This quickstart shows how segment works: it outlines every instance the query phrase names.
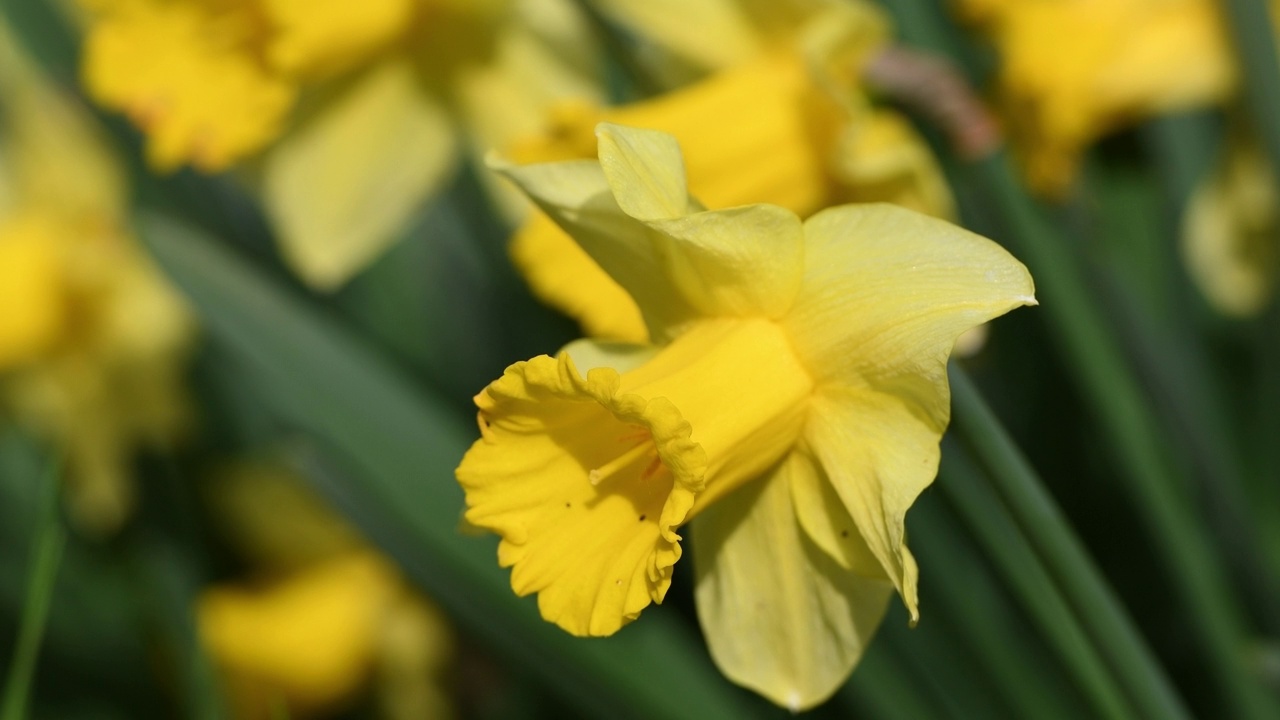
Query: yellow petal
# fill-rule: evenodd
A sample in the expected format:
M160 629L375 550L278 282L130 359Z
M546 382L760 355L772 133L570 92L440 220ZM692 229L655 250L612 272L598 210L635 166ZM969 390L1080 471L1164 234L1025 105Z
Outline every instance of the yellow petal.
M639 367L653 359L661 349L652 345L602 341L591 339L579 339L563 347L561 352L569 355L576 369L582 374L598 367L610 368L620 373L626 373Z
M844 568L811 544L800 530L792 507L790 482L802 475L813 476L816 470L802 455L790 455L776 471L709 508L693 523L697 610L713 659L726 676L796 713L821 703L845 682L881 622L893 589L887 581L862 577Z
M111 537L131 514L136 496L133 473L135 435L127 425L130 419L127 414L119 412L110 394L95 386L104 381L100 370L82 367L76 370L67 363L50 374L33 373L20 379L20 395L31 391L62 394L63 407L56 409L65 416L58 419L60 438L66 454L68 469L65 487L69 516L78 530L100 538ZM41 383L49 383L53 387L38 388Z
M648 331L639 309L632 297L589 256L584 249L541 211L535 211L512 238L508 253L537 298L578 321L587 336L599 339L638 343L648 341Z
M233 678L283 696L305 707L325 706L352 695L368 676L374 656L378 625L398 589L398 580L379 558L363 553L351 553L260 591L220 586L201 594L198 609L199 633L212 658Z
M833 149L835 111L816 91L809 70L799 53L771 53L760 59L716 74L704 80L645 101L612 108L596 108L581 104L560 105L552 114L549 127L542 134L525 137L509 149L512 157L524 163L594 157L597 153L594 128L601 121L673 134L684 153L690 191L711 208L763 202L779 205L805 216L822 206L829 192L825 153ZM731 129L719 122L708 122L708 118L734 118Z
M983 3L975 6L975 14L985 19L1002 58L1000 85L1008 105L1015 137L1026 158L1029 182L1041 192L1058 197L1068 189L1077 172L1082 149L1105 134L1153 114L1219 102L1234 89L1236 73L1218 7L1212 2L1136 0L1077 0L1066 2Z
M609 367L596 367L582 377L567 353L556 360L545 356L515 365L478 397L482 437L467 454L456 474L467 494L467 520L500 533L499 563L512 567L512 586L518 594L537 593L542 616L576 635L608 635L664 597L681 550L675 529L687 518L768 469L784 455L800 433L811 384L777 325L766 321L717 321L698 324L644 363L622 374Z
M792 212L773 206L760 205L697 213L698 204L687 193L678 144L669 134L602 123L599 128L601 162L577 161L500 168L533 198L632 297L646 322L650 337L664 342L677 334L682 326L699 317L746 317L779 315L791 305L802 273L801 224Z
M295 97L292 84L270 74L258 61L249 42L254 22L251 12L232 4L217 12L204 4L142 0L113 6L93 23L85 42L82 76L89 94L102 105L123 112L148 135L147 158L156 169L171 170L187 162L206 172L219 171L262 148L277 136Z
M81 215L92 221L111 221L119 215L126 199L123 176L100 130L81 104L51 83L29 57L20 52L19 41L0 24L0 90L5 98L4 128L5 156L0 159L13 184L10 203L17 203L19 193L24 206L47 208L64 216ZM0 213L5 212L4 201L0 199Z
M652 221L647 224L661 234L655 238L664 257L664 269L673 287L703 317L778 317L788 310L799 291L804 269L803 231L800 219L790 211L776 206L759 204L699 213L671 220Z
M686 151L690 186L705 202L716 207L768 202L805 214L819 208L829 192L821 138L832 133L810 127L822 113L810 112L815 102L805 66L796 54L777 54L646 102L601 111L581 104L563 105L556 110L553 128L541 136L530 137L512 147L511 156L526 163L592 157L598 152L594 129L600 119L637 127L654 128L674 135ZM537 297L579 321L589 336L642 342L648 335L635 302L562 231L539 215L530 218L513 239L511 253ZM707 117L737 117L732 133L717 123L707 123Z
M469 63L459 68L452 81L467 127L481 152L506 148L516 139L536 132L542 128L551 107L558 102L603 102L600 50L590 22L583 14L579 5L571 0L519 0L513 2L494 30L493 48L483 62Z
M602 123L597 128L599 160L606 179L620 208L631 217L643 221L678 218L701 209L690 196L686 181L682 156L677 139L665 132Z
M857 385L911 382L902 392L921 386L921 401L930 406L946 403L931 388L945 385L945 363L957 337L964 331L1022 305L1035 304L1033 282L1025 267L997 244L948 223L895 206L878 204L841 206L821 212L805 222L805 275L803 288L785 322L799 352L819 380ZM933 413L945 418L945 408Z
M662 132L602 123L597 129L601 168L619 206L629 216L642 221L657 234L651 235L666 276L674 290L702 317L778 316L788 308L797 292L802 272L802 233L799 218L785 209L769 205L756 205L698 213L698 205L688 194L679 146L673 136ZM649 324L654 338L668 338L672 329ZM648 315L645 299L632 292L642 312Z
M270 573L292 573L317 564L362 544L360 536L314 493L304 486L304 481L285 467L271 463L239 461L219 469L209 486L209 506L230 544L257 568Z
M918 566L904 543L905 511L936 475L940 453L938 446L946 421L925 414L910 401L893 394L865 388L826 389L814 400L804 436L867 546L902 597L914 623L918 618ZM944 387L941 401L944 412L950 399Z
M706 0L691 3L678 0L651 0L647 2L629 2L625 0L603 0L600 4L602 10L646 37L691 62L704 68L723 67L749 59L760 51L761 39L739 2L728 0Z
M1242 317L1256 315L1264 308L1273 293L1280 260L1280 246L1275 233L1280 224L1280 191L1259 149L1247 143L1233 143L1220 168L1197 188L1188 203L1182 229L1182 252L1193 280L1215 308L1228 315Z
M366 0L357 4L341 0L262 0L263 11L273 31L267 49L267 58L272 67L286 74L314 77L330 75L353 68L393 42L410 28L416 9L416 0Z
M835 196L842 202L887 202L947 220L955 216L954 200L936 159L924 141L905 118L892 111L872 110L844 128L839 138L831 170L842 183Z
M623 212L616 201L599 162L585 160L518 166L506 165L494 160L494 168L513 181L563 229L567 231L592 260L630 296L643 317L649 333L663 338L669 328L677 327L696 318L697 314L666 276L662 258L654 241L654 231Z
M888 581L885 570L858 531L855 522L821 466L812 458L807 450L797 448L792 454L791 466L798 471L789 473L791 497L797 519L807 538L843 568L870 579Z
M369 70L272 149L264 164L265 205L277 230L286 262L309 284L322 290L341 285L391 245L409 218L444 181L455 160L454 133L446 111L427 92L406 60L394 57Z
M603 123L599 126L600 162L577 161L500 168L546 210L635 301L654 340L665 341L677 334L683 325L698 317L773 317L785 311L794 299L802 273L801 224L792 212L773 206L759 205L697 213L698 203L688 196L679 148L672 135Z
M0 216L8 216L16 212L17 195L14 186L14 179L6 166L8 163L4 146L0 142Z
M808 364L820 385L805 437L867 545L901 593L914 618L916 611L916 565L902 542L905 511L936 473L939 440L949 418L949 395L944 366L959 334L1017 306L1034 303L1032 282L1025 268L995 243L935 219L890 205L836 207L813 216L805 225L806 276L801 293L785 321L798 354ZM807 529L821 528L821 519L807 512Z
M382 619L374 690L373 694L381 711L378 715L393 720L404 720L415 718L448 720L461 715L455 705L458 698L455 669L458 664L452 630L447 617L437 608L423 599L403 592Z
M0 372L35 360L52 347L63 335L68 321L64 272L56 229L40 216L27 215L9 219L0 226L0 309Z

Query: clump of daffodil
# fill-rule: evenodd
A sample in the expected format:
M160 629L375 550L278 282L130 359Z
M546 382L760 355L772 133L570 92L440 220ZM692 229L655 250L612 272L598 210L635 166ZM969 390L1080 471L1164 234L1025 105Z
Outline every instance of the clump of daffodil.
M674 135L686 150L688 180L693 193L714 207L767 201L806 216L821 208L843 202L886 201L945 218L952 214L952 198L933 155L902 115L873 105L858 82L861 67L891 40L884 15L866 3L793 2L784 17L751 3L606 4L602 6L641 32L674 46L669 49L706 73L703 79L645 101L607 109L581 104L557 106L546 130L512 145L507 154L521 162L594 157L596 123L603 121L657 129ZM589 336L632 342L647 340L647 330L635 302L544 214L538 213L529 218L513 239L510 253L539 298L580 321ZM687 48L693 56L685 54L684 33L696 27L700 42ZM589 282L595 291L588 295L574 292L566 278L576 285Z
M1039 192L1056 197L1064 195L1076 177L1084 148L1104 135L1159 113L1222 102L1232 93L1238 79L1218 4L1207 0L955 0L960 12L974 21L989 36L1000 56L998 85L1015 143L1025 163L1029 184Z
M337 709L370 687L384 717L394 720L451 717L453 708L442 681L453 658L451 630L437 609L409 589L393 566L362 542L352 530L304 489L289 472L268 464L239 464L219 474L211 488L213 505L230 541L252 562L257 582L213 585L201 594L197 610L201 639L226 680L236 718L274 718L281 702L293 717Z
M794 710L812 706L834 691L856 663L896 591L916 619L918 568L904 541L904 513L936 474L940 437L950 417L946 362L958 334L1035 299L1028 271L998 245L935 218L886 204L848 205L824 210L803 221L791 210L765 203L708 211L689 194L678 144L669 134L602 123L598 129L600 158L501 168L628 293L642 313L650 341L646 345L576 341L559 354L517 363L476 397L481 434L458 468L470 523L500 534L499 557L519 595L536 593L542 615L574 635L610 635L666 595L681 551L681 527L692 520L698 612L714 658L727 676Z
M84 0L89 19L82 72L88 93L105 106L125 113L146 135L148 160L159 171L187 165L211 173L255 160L265 207L280 239L284 259L310 284L323 290L342 284L393 242L410 217L449 177L465 138L486 149L533 130L549 101L565 97L596 98L591 42L579 10L569 0L371 0L364 2L288 0Z
M0 109L0 405L24 424L62 447L68 462L68 500L73 519L86 529L105 533L116 528L129 512L133 495L131 464L138 447L170 444L181 431L186 414L182 380L191 332L190 318L179 300L127 233L125 185L120 170L85 111L43 80L4 27L0 25L0 87L5 101Z
M1187 206L1182 229L1182 252L1190 275L1213 306L1224 314L1237 317L1253 316L1263 310L1273 294L1277 274L1280 270L1280 246L1276 235L1280 228L1280 191L1262 150L1242 127L1230 134L1227 150L1217 169L1199 185Z

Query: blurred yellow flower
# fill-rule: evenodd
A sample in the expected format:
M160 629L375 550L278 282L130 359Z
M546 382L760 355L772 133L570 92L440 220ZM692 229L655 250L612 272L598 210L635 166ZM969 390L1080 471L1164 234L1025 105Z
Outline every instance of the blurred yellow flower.
M131 463L139 445L170 443L181 433L186 415L182 378L192 326L183 304L128 236L124 179L85 113L41 79L4 28L0 26L0 83L5 101L0 150L3 195L0 206L0 401L27 425L62 445L69 464L68 497L73 519L86 529L108 533L125 518L132 504Z
M274 466L244 463L222 472L212 484L212 501L229 539L250 559L264 581L254 584L219 584L202 593L197 610L201 639L226 679L237 718L272 718L271 707L282 700L294 716L337 709L371 684L385 717L395 720L450 717L453 707L440 680L453 658L451 632L440 612L407 587L393 566L364 545L349 527L300 486L291 474Z
M1077 174L1083 150L1104 135L1158 113L1218 103L1234 91L1236 72L1217 3L1206 0L955 0L959 10L987 33L1000 56L998 87L1017 149L1022 154L1029 184L1039 192L1058 198L1067 192Z
M547 103L560 98L596 99L594 67L585 23L570 0L373 0L366 2L278 0L84 0L92 19L85 43L83 75L88 92L104 106L124 112L147 136L147 157L154 168L167 172L187 163L206 172L222 171L258 155L262 200L277 232L285 260L312 286L327 290L342 284L394 242L413 213L446 182L458 156L460 125L482 149L503 144L514 135L532 132Z
M1187 205L1182 228L1182 252L1190 275L1213 306L1225 314L1238 317L1252 316L1263 310L1273 294L1277 275L1280 270L1280 244L1276 239L1280 226L1280 192L1264 154L1242 127L1231 132L1227 150L1217 170L1201 183Z
M851 4L843 0L702 0L693 4L682 0L650 0L644 3L625 0L594 0L593 5L606 15L634 31L641 41L652 45L645 54L655 71L668 78L691 77L698 74L734 67L770 51L792 49L810 32L853 8L859 13L875 12L868 3L857 0ZM879 25L861 25L862 29L876 35L884 30Z
M6 309L0 324L0 369L23 365L39 358L55 344L66 322L66 309L60 271L61 262L56 249L56 241L49 238L51 231L43 226L40 216L19 218L6 218L0 228L0 306Z
M555 110L548 131L513 144L506 153L521 163L594 156L594 126L601 121L660 130L674 135L686 150L687 172L693 193L715 207L767 201L806 216L827 205L852 201L887 201L944 218L952 214L952 198L932 153L903 117L893 111L873 107L857 85L860 65L889 41L887 21L869 4L791 3L788 20L769 23L747 12L757 8L750 3L724 5L718 26L693 21L718 3L681 4L651 16L638 4L605 3L605 7L661 38L671 35L680 47L681 32L695 28L702 38L698 47L716 48L723 53L704 59L714 72L706 79L647 101L606 109L582 105L562 105ZM579 321L588 336L640 343L648 337L638 309L626 293L546 216L535 213L515 235L510 253L538 297ZM740 45L752 49L723 55L726 48ZM589 283L594 292L576 293L576 285ZM734 42L708 42L708 37L735 37ZM732 13L752 15L731 23Z
M600 159L505 167L503 171L564 228L637 303L653 344L625 346L583 339L561 353L515 364L477 397L481 434L456 471L466 493L467 521L500 534L499 558L519 595L537 593L542 616L576 635L609 635L666 595L681 550L679 528L694 517L696 592L700 616L714 659L729 677L796 711L827 698L848 675L878 624L895 588L915 619L917 567L903 540L905 511L936 474L939 439L950 417L945 363L959 333L1016 307L1036 302L1027 270L996 244L934 218L883 203L826 209L805 221L783 207L760 204L708 211L689 195L679 146L669 134L602 123L598 129Z

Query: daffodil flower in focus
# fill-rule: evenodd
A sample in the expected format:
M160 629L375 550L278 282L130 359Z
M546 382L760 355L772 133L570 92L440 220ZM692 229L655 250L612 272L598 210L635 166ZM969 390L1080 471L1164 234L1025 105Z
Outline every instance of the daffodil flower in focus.
M476 397L481 433L456 472L466 494L467 521L500 534L499 563L512 568L511 585L519 595L536 593L542 615L574 635L610 635L666 595L682 552L680 528L693 519L697 605L713 657L727 676L794 710L809 707L831 695L855 665L895 590L916 619L918 566L904 543L904 513L936 474L940 437L950 417L945 362L959 333L1019 306L1034 304L1032 280L1023 266L994 243L926 215L884 204L841 206L802 220L791 210L762 204L707 211L688 193L679 146L667 133L601 124L598 159L501 168L631 296L643 314L651 344L633 346L580 340L558 354L515 364Z
M103 106L125 113L145 134L147 158L155 170L168 171L187 165L209 173L252 163L249 184L258 187L287 263L313 287L330 290L346 282L397 239L410 217L447 182L466 140L485 150L537 129L547 103L563 98L597 99L593 46L582 13L568 0L226 0L83 0L89 14L82 73L88 93Z
M519 163L594 157L596 124L601 121L657 129L674 135L684 148L691 191L714 207L767 201L806 216L823 207L844 202L889 202L944 218L953 215L953 201L934 156L907 120L895 111L874 106L859 85L860 67L890 42L889 24L880 11L865 2L841 3L800 2L777 5L772 13L751 3L603 3L603 8L656 41L671 41L675 52L707 72L705 78L641 102L606 109L580 103L555 106L547 130L516 141L504 152ZM634 300L545 215L535 212L513 237L510 254L538 298L579 321L588 337L632 342L647 341L647 329ZM683 32L695 27L702 40L690 46ZM570 287L589 283L594 292L581 294Z
M1209 0L956 0L957 9L990 37L1000 57L998 84L1014 139L1026 167L1028 183L1042 194L1059 198L1068 191L1077 174L1083 149L1104 135L1159 113L1220 103L1234 91L1237 75L1218 4Z

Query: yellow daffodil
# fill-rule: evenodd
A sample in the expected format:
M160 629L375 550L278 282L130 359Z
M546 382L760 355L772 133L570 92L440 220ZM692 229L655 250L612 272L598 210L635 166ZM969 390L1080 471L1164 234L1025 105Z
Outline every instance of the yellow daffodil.
M957 6L989 35L1000 56L999 87L1013 134L1033 188L1051 196L1062 196L1074 181L1084 148L1104 135L1158 113L1221 102L1233 91L1237 76L1218 4L1207 0L956 0Z
M1188 204L1184 218L1182 250L1186 265L1193 279L1212 305L1225 314L1238 317L1254 316L1264 308L1274 292L1280 252L1276 239L1280 224L1280 191L1263 153L1241 128L1236 128L1220 167L1200 184Z
M646 2L634 2L630 0L594 0L592 4L604 14L630 29L643 41L654 47L645 55L658 73L674 77L685 76L732 68L774 50L794 47L814 26L829 22L853 5L859 13L867 13L871 6L858 0L851 4L838 0L702 0L693 4L682 0L650 0ZM815 18L827 18L824 22L815 23Z
M689 194L678 144L666 133L601 124L598 159L501 168L637 303L652 343L643 346L577 341L555 357L541 356L514 365L476 397L482 438L467 453L456 474L466 493L467 521L501 535L498 556L518 594L537 594L542 616L575 635L610 635L668 593L684 523L693 522L698 611L714 658L727 676L794 710L815 705L835 690L856 663L895 590L917 617L917 566L904 541L904 513L937 472L940 437L950 417L945 362L959 333L1035 299L1028 271L996 244L937 219L884 203L825 209L805 221L786 208L761 204L708 211Z
M331 0L85 0L91 19L85 45L83 75L89 93L102 105L125 113L147 136L147 154L152 166L162 171L188 164L207 172L222 171L255 157L264 204L276 230L285 260L312 286L327 290L343 283L391 244L414 212L444 184L456 162L462 126L479 147L500 146L511 137L534 131L546 105L556 98L596 99L591 45L584 19L569 0L375 0L355 4Z
M197 609L201 639L226 679L237 718L274 718L271 708L282 701L293 715L336 709L372 684L385 717L395 720L450 717L453 706L439 681L452 660L451 630L435 608L407 588L394 567L364 545L352 531L299 485L289 473L269 465L241 464L220 475L213 486L213 502L232 542L249 558L264 580L256 584L223 584L210 587L201 595Z
M945 218L952 214L952 199L934 157L906 120L893 111L873 107L857 86L858 67L888 42L887 21L867 4L796 3L806 11L777 24L719 21L722 26L758 28L752 31L723 29L719 35L756 39L735 43L758 50L752 55L744 50L709 64L717 69L706 79L644 102L604 109L582 105L559 106L547 131L514 144L507 154L521 162L593 157L595 147L594 128L600 120L660 130L674 135L686 150L687 173L693 193L715 207L767 201L806 216L826 205L852 201L886 201ZM539 298L578 320L589 336L631 342L647 340L647 331L633 300L545 215L536 214L515 234L510 253ZM650 19L642 4L610 5L605 6L660 36L681 27L708 29L693 20L717 4L680 4ZM579 294L574 286L589 282L594 292ZM724 12L749 9L747 5L723 7ZM701 46L726 49L704 41Z
M84 112L46 83L0 26L0 84L6 100L0 130L0 187L6 188L0 207L0 401L24 423L63 446L69 466L68 498L74 520L87 529L104 532L118 527L132 503L131 463L138 446L170 444L181 431L186 413L181 381L191 330L186 309L127 234L125 187L119 169Z

